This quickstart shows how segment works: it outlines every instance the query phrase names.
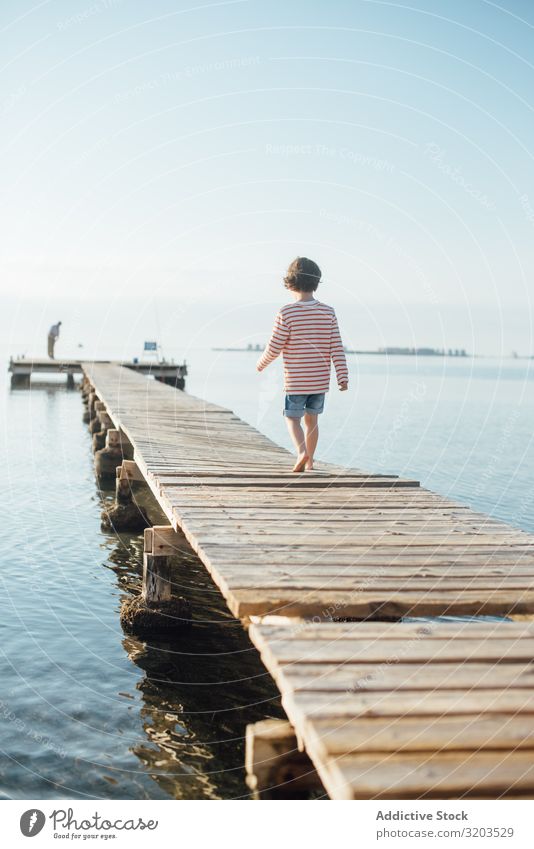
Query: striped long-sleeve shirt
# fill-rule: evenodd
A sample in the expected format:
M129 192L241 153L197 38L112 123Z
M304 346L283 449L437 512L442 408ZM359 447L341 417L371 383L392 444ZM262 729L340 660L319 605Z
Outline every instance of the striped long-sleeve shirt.
M285 392L293 394L301 394L325 392L329 389L331 362L334 364L338 385L348 381L348 371L345 355L334 308L314 299L307 301L299 301L282 307L277 315L270 340L257 365L260 372L282 352L283 357L285 381Z

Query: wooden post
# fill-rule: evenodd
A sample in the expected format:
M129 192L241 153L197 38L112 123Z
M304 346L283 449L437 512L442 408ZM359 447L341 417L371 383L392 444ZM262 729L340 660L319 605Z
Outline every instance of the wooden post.
M31 374L26 374L12 373L10 382L11 388L29 388L31 383Z
M99 414L99 419L103 430L107 431L108 430L114 428L113 422L111 418L105 410Z
M140 634L159 633L171 634L184 631L191 627L191 610L188 601L181 597L173 596L172 589L170 555L177 553L183 545L183 537L168 526L145 528L144 535L143 582L141 595L125 601L121 608L121 622L126 631Z
M93 434L93 451L101 450L105 447L107 431L113 428L113 423L110 417L107 413L105 407L104 408L96 411L96 418L92 421L91 431ZM98 425L94 424L98 421Z
M106 433L106 439L104 448L100 449L95 452L95 470L98 478L103 480L106 479L115 480L116 476L116 468L122 464L123 456L122 445L120 431L111 427Z
M139 533L150 525L149 519L146 510L134 501L132 490L132 480L124 471L124 463L129 461L123 461L123 465L116 467L115 502L110 506L105 506L101 514L102 529L107 530L112 530L119 532ZM138 479L144 480L140 474Z
M105 404L100 401L96 401L94 405L94 417L91 422L90 427L90 432L93 434L101 430L101 426L100 415L105 412Z
M124 459L121 468L121 478L131 481L135 481L146 482L144 476L134 460Z
M82 421L88 425L90 421L89 404L89 399L92 389L87 378L85 376L82 385L82 401L84 405L84 411L82 417Z
M299 751L298 742L293 728L287 720L269 719L247 725L246 732L246 782L257 798L279 798L292 799L307 798L316 793L324 794L324 788L309 757L303 752Z
M97 401L97 396L95 392L91 391L88 398L88 409L90 420L94 419L95 413L95 405Z
M181 390L185 390L185 379L177 374L173 376L159 376L155 375L155 380L171 386L177 389Z
M106 437L106 448L115 449L120 448L121 442L120 435L120 431L114 428L110 428L107 432Z
M172 587L170 577L170 569L167 554L154 553L155 544L154 539L156 528L147 528L144 532L143 580L142 596L147 604L156 604L160 602L170 600L172 595Z
M116 478L116 503L125 505L132 503L132 492L130 480L122 474L123 470L123 466L122 465L116 468L117 477Z
M113 422L111 422L112 427L107 430L105 448L116 452L121 458L121 462L126 459L133 460L134 450L132 445L124 433L124 432L113 427Z

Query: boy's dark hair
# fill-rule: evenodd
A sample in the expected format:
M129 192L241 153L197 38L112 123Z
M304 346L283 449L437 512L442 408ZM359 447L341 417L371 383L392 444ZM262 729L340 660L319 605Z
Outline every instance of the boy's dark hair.
M321 279L321 271L317 264L309 258L303 257L297 257L290 265L284 279L284 283L285 287L291 290L305 292L311 292L316 290Z

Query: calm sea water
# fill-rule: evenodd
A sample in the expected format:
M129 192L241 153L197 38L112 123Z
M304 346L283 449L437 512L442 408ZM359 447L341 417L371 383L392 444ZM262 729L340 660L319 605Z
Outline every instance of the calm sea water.
M10 798L236 798L247 795L243 777L245 724L265 717L282 715L276 690L241 627L230 615L194 555L177 564L184 593L192 599L197 624L190 635L173 643L141 642L122 634L118 615L121 598L140 584L141 542L137 536L105 534L100 529L101 497L93 476L92 454L79 393L53 380L27 390L10 391L6 375L2 375L4 441L1 461L4 517L0 553L2 582L0 664L1 794ZM320 458L366 469L418 477L424 485L534 532L533 362L366 357L351 358L351 392L330 392L321 425ZM255 353L191 351L188 390L229 407L283 445L289 445L281 412L281 378L277 366L258 376L254 372ZM152 520L164 521L151 504Z

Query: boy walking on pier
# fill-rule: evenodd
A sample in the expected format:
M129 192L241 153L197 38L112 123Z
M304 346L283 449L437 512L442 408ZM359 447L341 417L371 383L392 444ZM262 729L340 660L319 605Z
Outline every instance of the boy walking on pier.
M325 394L329 388L331 361L334 365L339 389L344 392L348 387L348 372L344 350L334 309L313 297L321 279L321 272L316 263L306 257L297 257L291 264L284 279L284 285L293 295L294 303L283 306L277 314L270 341L257 364L257 370L261 371L281 353L283 357L286 395L284 413L290 434L297 452L297 460L292 471L300 472L313 469L313 461L318 439L318 415L323 412ZM300 423L304 416L304 430Z

